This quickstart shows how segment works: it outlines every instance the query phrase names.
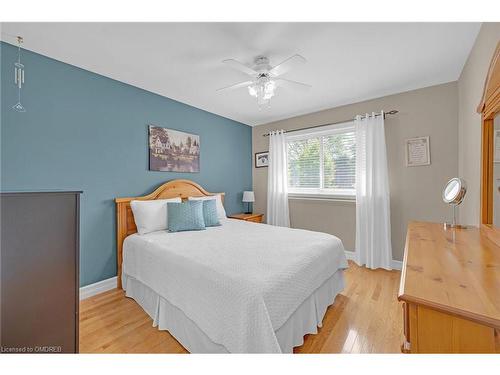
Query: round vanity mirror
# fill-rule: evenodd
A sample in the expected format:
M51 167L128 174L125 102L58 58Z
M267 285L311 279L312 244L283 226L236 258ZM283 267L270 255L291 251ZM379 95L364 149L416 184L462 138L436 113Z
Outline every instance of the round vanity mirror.
M466 191L466 184L464 180L460 178L452 178L446 185L443 191L442 196L444 202L450 204L459 205L462 201L465 195Z
M456 208L463 200L465 196L467 190L465 180L458 178L451 178L445 186L442 193L442 198L444 202L449 204L453 206L453 223L445 223L445 228L465 228L465 226L460 225L456 223Z

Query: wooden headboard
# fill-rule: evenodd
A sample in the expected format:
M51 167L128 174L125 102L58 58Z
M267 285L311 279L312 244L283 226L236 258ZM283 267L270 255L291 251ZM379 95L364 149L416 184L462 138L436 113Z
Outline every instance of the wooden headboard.
M199 185L189 180L178 179L167 182L163 184L151 193L145 196L136 197L118 198L115 199L116 205L117 239L117 268L118 276L117 287L121 288L123 242L126 237L137 232L137 230L130 204L131 200L149 200L164 199L180 197L185 200L189 197L209 196L217 194L221 194L222 203L224 200L224 193L211 193L206 191Z

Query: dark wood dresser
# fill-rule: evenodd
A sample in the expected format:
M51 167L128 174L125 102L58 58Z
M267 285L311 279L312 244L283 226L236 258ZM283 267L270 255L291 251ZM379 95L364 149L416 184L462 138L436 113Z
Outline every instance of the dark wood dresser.
M28 192L0 193L1 229L1 275L1 317L0 348L2 353L78 353L79 270L79 208L80 192Z
M500 352L500 340L498 333L500 326L500 248L480 232L479 228L455 229L444 229L442 223L411 222L408 227L404 260L399 295L399 300L403 302L405 340L402 347L403 352L418 353L489 353Z

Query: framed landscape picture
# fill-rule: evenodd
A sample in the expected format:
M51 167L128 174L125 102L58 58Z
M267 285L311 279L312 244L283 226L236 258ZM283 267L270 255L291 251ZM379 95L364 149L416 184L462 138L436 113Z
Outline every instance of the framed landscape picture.
M268 167L269 163L269 152L267 151L265 152L255 153L255 167L257 168Z
M194 173L200 171L200 136L170 129L149 125L149 170L154 171L185 172Z

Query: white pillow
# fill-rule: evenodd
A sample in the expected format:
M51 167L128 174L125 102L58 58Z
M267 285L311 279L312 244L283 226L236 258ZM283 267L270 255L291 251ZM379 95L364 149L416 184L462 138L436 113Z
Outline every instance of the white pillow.
M222 203L221 194L217 194L212 196L194 197L188 197L188 200L216 200L216 204L218 217L219 220L224 219L226 219L226 212Z
M167 202L175 202L182 203L181 197L168 199L150 200L140 201L142 200L132 200L130 203L138 233L141 235L155 231L167 230L168 226L167 219Z

